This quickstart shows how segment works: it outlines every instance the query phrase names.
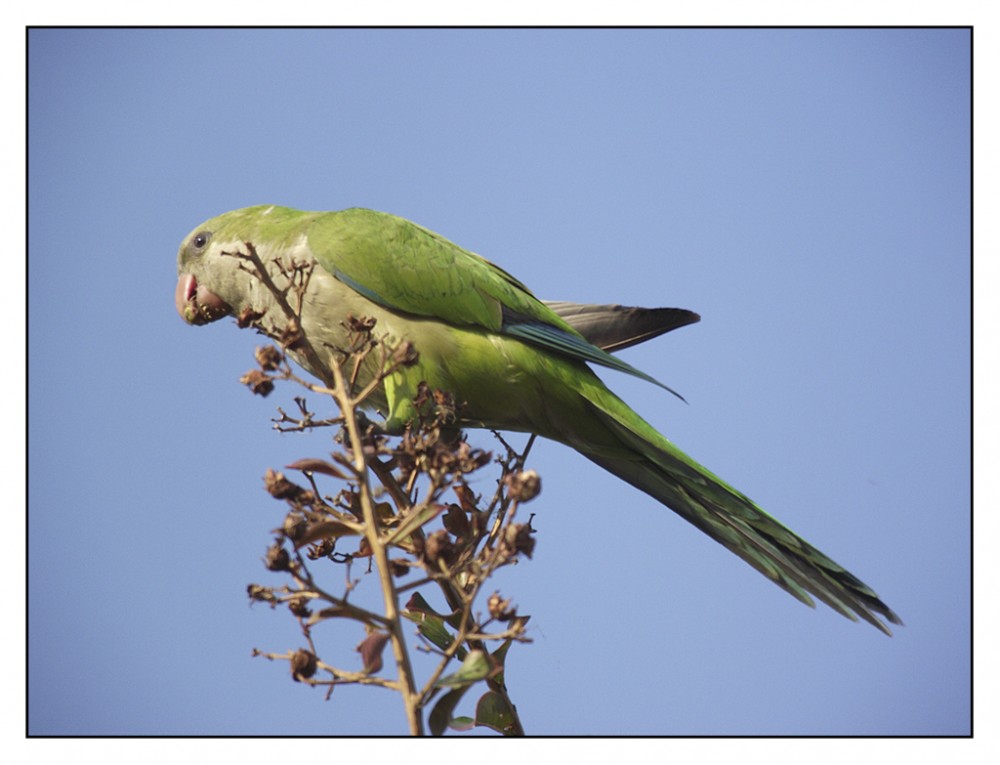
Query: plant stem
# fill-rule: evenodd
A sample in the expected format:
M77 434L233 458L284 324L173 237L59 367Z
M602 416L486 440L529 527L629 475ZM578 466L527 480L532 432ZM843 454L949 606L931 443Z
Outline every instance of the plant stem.
M355 402L350 395L340 365L334 362L330 366L334 377L335 395L342 410L354 457L354 466L360 493L360 502L365 522L365 536L369 544L379 576L384 599L386 621L388 625L399 676L399 690L402 695L411 735L423 735L423 722L419 705L420 695L417 691L412 668L406 647L398 605L398 598L389 564L386 548L382 541L373 505L366 463L355 413Z

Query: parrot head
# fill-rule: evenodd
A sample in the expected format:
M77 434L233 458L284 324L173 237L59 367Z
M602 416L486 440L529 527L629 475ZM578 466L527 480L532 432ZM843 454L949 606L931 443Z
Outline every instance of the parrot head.
M269 258L269 249L258 244L269 240L263 233L269 233L273 239L273 229L281 229L288 219L287 208L264 205L232 211L204 222L185 237L178 252L178 281L175 293L175 305L180 316L189 324L200 325L211 323L227 316L237 314L255 294L260 297L260 285L239 257L239 252L245 252L245 242L255 241L260 255L266 262Z
M200 283L194 274L181 272L179 278L175 293L175 303L179 314L188 324L199 325L210 323L234 313L232 307L204 284Z
M220 217L205 222L195 229L183 240L178 253L178 281L175 293L175 305L180 316L189 324L201 325L213 322L233 313L233 304L218 293L226 291L225 285L234 279L233 271L238 270L238 262L236 258L223 255L228 245L239 246L239 240L225 234L225 227Z

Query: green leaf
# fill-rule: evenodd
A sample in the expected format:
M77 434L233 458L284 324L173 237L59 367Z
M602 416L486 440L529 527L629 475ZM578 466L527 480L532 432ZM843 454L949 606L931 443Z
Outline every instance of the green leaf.
M403 518L399 526L391 533L387 537L383 543L387 546L398 544L405 540L415 531L438 516L446 509L444 505L435 504L428 506L424 506L413 509Z
M451 719L449 725L453 730L464 731L471 730L475 725L475 721L473 718L466 716L459 716Z
M452 690L442 696L434 706L429 715L428 722L431 734L440 737L452 722L452 712L467 690L469 686L464 686Z
M477 726L490 728L504 735L514 735L514 724L515 716L507 701L498 693L494 691L489 691L480 698L477 704L475 722Z
M415 592L411 597L404 607L407 611L420 612L437 617L444 620L445 616L435 611L419 592Z
M402 614L407 618L418 625L418 631L433 644L443 651L449 650L454 642L454 635L447 629L445 619L448 618L435 611L417 591L408 601ZM466 649L460 647L456 653L458 660L464 660L467 654Z
M504 676L505 660L507 652L513 640L508 638L503 644L492 653L495 664L499 669L494 676L495 681L500 687L504 687Z
M459 669L455 672L440 679L435 683L435 687L465 687L488 677L493 669L491 661L485 652L477 649L469 652Z

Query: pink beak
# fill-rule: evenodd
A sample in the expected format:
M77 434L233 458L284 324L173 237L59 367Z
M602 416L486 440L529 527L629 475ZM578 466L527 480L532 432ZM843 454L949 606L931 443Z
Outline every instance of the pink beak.
M198 285L196 278L189 274L182 274L179 279L175 293L175 305L181 317L190 324L199 325L212 322L232 313L232 308L220 298L205 287Z

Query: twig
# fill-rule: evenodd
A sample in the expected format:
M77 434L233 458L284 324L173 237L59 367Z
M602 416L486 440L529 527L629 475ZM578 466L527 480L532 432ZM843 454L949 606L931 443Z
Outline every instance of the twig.
M334 396L341 407L355 460L354 467L360 493L360 500L365 522L365 535L375 561L382 587L386 622L389 628L399 675L400 692L402 696L411 734L422 735L423 727L419 704L420 697L416 690L412 668L406 648L398 606L398 600L387 553L379 532L380 527L373 508L363 448L355 414L356 401L349 395L340 366L334 362L331 366L334 379Z

